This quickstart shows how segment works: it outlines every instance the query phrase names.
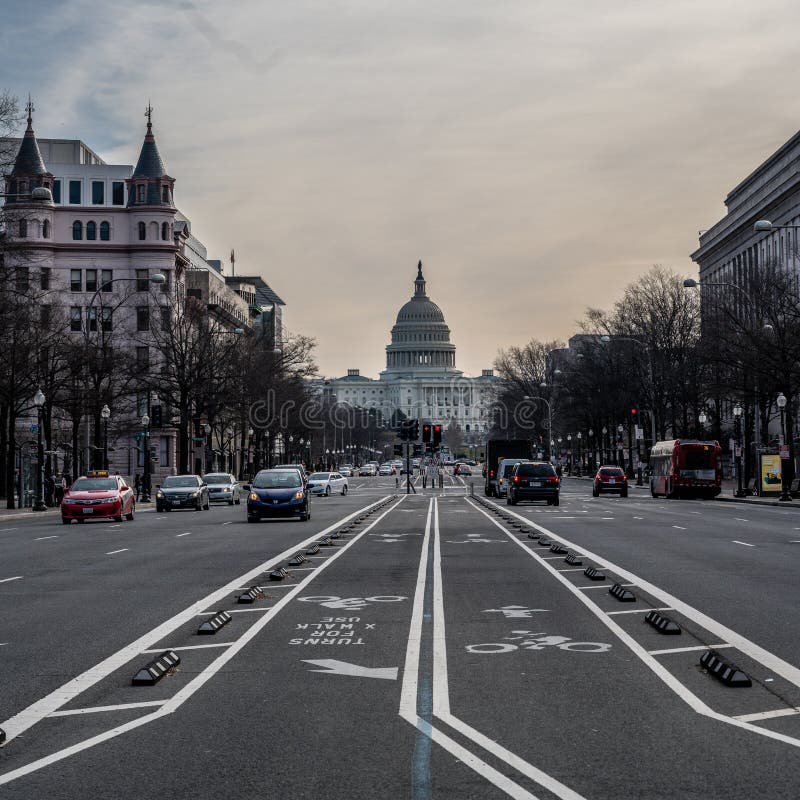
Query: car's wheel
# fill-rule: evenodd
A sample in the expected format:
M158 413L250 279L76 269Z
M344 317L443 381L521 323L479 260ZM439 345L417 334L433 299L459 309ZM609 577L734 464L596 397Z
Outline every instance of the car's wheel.
M114 522L121 523L123 520L123 515L121 514L113 517Z
M596 498L597 497L599 496L599 492L597 488L593 488L592 492L592 496Z
M71 523L71 519L68 519L62 518L62 524L65 525L70 525Z
M348 488L347 484L345 484L342 489L342 493L341 491L342 496L346 496L348 492Z
M235 502L234 498L231 498L229 502L228 500L228 505L231 506L233 506Z
M125 515L126 520L131 521L135 520L134 519L135 510L135 506L131 506L131 508L130 512Z
M329 497L331 493L330 486L328 486L330 485L326 486L324 494L327 497Z
M557 496L553 499L552 504L554 506L559 506L559 497Z
M259 522L259 518L256 516L248 515L247 518L247 522L250 523L255 523Z
M509 504L513 506L513 505L517 505L518 501L516 497L515 497L509 493Z
M77 521L79 524L83 524L85 521L86 520L82 518L78 518Z
M628 491L626 490L620 493L622 498L627 498L628 496Z
M203 506L202 505L202 501L198 500L195 506L195 511L202 511Z
M162 513L164 510L163 506L157 503L156 506L156 512L158 513Z

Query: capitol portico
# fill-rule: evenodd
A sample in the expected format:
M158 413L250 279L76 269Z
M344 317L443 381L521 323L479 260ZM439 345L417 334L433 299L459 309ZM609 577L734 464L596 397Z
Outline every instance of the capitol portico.
M483 370L481 377L466 377L456 367L456 347L450 340L450 331L441 308L428 297L420 261L411 299L401 307L391 332L391 342L386 348L386 367L377 380L362 376L359 369L349 369L346 376L319 382L326 400L359 408L379 410L387 422L396 416L429 420L447 427L455 424L466 434L486 434L489 426L489 412L494 396L495 378L491 369Z

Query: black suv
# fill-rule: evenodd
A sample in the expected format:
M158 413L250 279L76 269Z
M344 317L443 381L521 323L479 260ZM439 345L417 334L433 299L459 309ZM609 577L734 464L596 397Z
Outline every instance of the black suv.
M560 480L553 465L548 462L536 462L529 461L516 464L507 480L507 504L515 505L522 500L546 500L547 505L559 506Z

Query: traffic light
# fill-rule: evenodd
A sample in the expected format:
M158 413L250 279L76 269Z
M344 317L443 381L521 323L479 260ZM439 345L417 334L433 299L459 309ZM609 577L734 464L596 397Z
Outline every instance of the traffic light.
M414 441L419 440L419 422L416 418L410 422L410 429L409 440Z
M403 454L403 445L401 444L395 444L394 447L394 455L397 456L402 456Z
M408 432L407 423L404 419L401 423L398 433L399 438L403 441L406 441L408 438Z
M433 437L432 442L434 446L440 445L442 438L442 426L439 424L433 426Z
M432 438L432 425L428 423L423 425L422 440L425 443L430 443Z
M637 408L633 407L630 410L631 419L635 421L637 417Z
M421 457L423 454L423 445L416 442L413 446L413 457Z
M155 428L161 428L163 423L162 422L162 405L153 405L151 408L151 426Z

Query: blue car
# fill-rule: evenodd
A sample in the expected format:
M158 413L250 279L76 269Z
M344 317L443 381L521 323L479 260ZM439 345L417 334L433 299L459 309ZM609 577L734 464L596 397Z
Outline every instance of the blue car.
M254 523L269 517L296 517L303 521L309 520L311 516L309 508L307 487L302 475L295 469L269 469L258 472L248 489L247 512L247 522Z

